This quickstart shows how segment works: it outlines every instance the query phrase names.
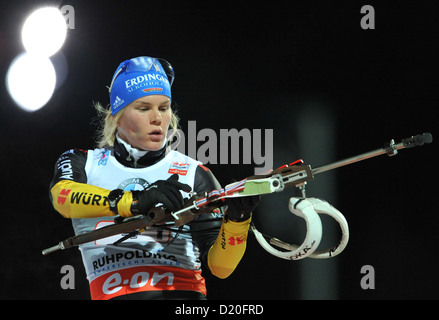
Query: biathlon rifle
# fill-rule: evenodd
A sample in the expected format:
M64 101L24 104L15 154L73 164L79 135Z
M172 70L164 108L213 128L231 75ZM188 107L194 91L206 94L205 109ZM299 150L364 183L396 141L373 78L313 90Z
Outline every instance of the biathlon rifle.
M305 187L306 183L314 178L314 175L384 154L391 156L397 155L398 150L424 145L432 142L432 134L425 133L404 139L396 145L393 139L387 143L382 148L329 164L313 169L301 160L280 167L264 175L256 175L228 185L224 189L212 191L201 195L193 193L180 211L170 212L162 207L155 207L147 214L124 219L117 217L114 224L92 231L74 236L60 242L54 246L43 250L41 254L46 255L58 250L62 250L111 236L122 234L121 238L113 244L116 245L150 227L158 227L167 222L173 222L176 227L180 227L192 221L197 215L210 212L214 209L223 206L225 198L272 194L294 186L299 188L303 194L301 198L291 197L289 203L289 211L306 220L307 228L307 234L301 246L286 243L273 237L269 237L259 232L253 224L251 228L261 246L270 253L278 257L290 260L302 259L306 257L317 258L328 258L339 254L346 246L349 236L349 232L346 220L340 212L325 201L317 198L306 198ZM322 228L318 214L327 214L334 218L340 225L342 232L342 238L337 245L326 250L316 250L321 240ZM283 250L274 249L271 245L275 245Z

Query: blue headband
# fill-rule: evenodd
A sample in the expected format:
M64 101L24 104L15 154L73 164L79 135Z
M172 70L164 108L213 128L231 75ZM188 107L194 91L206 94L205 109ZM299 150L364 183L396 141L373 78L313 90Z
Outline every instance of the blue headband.
M151 95L164 95L172 99L171 94L171 87L174 77L174 72L171 65L164 59L155 58L144 56L127 60L121 63L114 74L112 80L109 90L110 94L110 107L113 115L114 115L133 101L144 96Z

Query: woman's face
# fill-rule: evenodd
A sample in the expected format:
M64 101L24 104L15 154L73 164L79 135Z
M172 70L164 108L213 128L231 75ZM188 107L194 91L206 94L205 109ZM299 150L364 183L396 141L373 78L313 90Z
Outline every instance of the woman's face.
M124 111L118 122L118 130L119 136L133 147L143 150L155 151L161 148L166 137L171 120L171 110L169 97L162 95L150 95L138 99L126 106Z

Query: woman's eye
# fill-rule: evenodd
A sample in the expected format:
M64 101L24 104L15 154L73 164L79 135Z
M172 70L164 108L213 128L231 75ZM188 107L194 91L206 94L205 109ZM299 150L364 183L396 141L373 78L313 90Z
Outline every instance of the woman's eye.
M146 106L141 106L141 105L136 108L136 109L140 111L148 111L155 108L156 107ZM166 112L170 107L165 105L166 106L160 106L159 105L158 110L162 112Z

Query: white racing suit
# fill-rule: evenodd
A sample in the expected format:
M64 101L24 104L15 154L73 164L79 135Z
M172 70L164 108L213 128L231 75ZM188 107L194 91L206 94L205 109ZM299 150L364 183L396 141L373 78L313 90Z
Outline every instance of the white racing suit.
M249 220L242 222L235 222L218 219L224 215L221 209L207 214L203 214L180 230L163 228L148 228L140 234L124 241L116 246L114 242L120 239L123 235L117 235L81 245L80 249L88 280L92 299L108 299L140 292L198 292L203 298L206 294L205 280L202 275L201 266L207 264L212 273L221 278L227 277L236 267L245 251ZM108 195L111 190L122 189L129 196L133 190L142 190L158 180L166 180L173 174L178 174L180 182L190 185L193 191L199 193L221 188L219 184L211 172L199 162L176 151L171 151L164 148L155 152L150 152L136 162L131 158L122 145L116 142L115 147L91 150L72 149L62 154L56 163L54 177L50 186L50 196L55 209L67 218L71 218L74 230L76 235L94 230L114 223L115 215L109 208ZM131 217L130 206L131 198L127 196L118 206L120 216ZM182 191L184 198L189 196Z

